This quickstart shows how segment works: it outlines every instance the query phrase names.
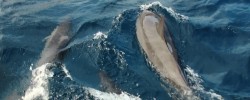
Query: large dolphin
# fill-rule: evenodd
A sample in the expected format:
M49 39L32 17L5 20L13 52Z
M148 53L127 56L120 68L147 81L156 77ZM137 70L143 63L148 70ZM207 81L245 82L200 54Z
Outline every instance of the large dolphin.
M136 32L137 38L141 47L149 60L153 65L152 67L157 71L163 80L169 82L179 90L186 95L186 94L191 92L191 89L189 88L177 61L176 51L172 42L170 35L166 35L166 37L165 38L164 32L169 33L165 25L164 18L163 16L157 15L150 11L146 10L144 10L138 17L136 23Z
M58 54L60 53L60 50L66 46L72 36L71 37L69 30L70 32L70 22L67 20L63 22L58 25L51 34L52 35L48 36L45 46L36 65L39 66L46 63L50 63L54 61L58 58Z

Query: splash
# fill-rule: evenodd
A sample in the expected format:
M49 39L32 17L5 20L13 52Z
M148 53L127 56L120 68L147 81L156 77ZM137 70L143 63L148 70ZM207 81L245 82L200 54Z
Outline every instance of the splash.
M86 94L90 94L90 95L94 96L95 99L100 100L119 100L117 99L122 100L141 100L138 96L134 96L125 92L120 93L122 94L109 93L105 92L101 92L101 91L90 88L84 88L87 90Z
M32 65L31 63L30 69L31 67L32 74L31 83L26 92L25 91L25 95L21 98L24 100L32 100L36 99L47 100L49 99L49 86L48 88L49 83L48 79L53 77L54 75L55 74L51 71L50 71L48 67L52 66L56 66L55 65L51 63L47 63L45 64L44 64L32 70L33 63ZM72 81L72 78L65 66L66 65L62 65L62 69L63 71L66 75L66 77L69 77Z
M101 32L96 32L98 33L94 34L94 38L92 39L96 39L107 38L107 35Z
M204 87L202 85L203 80L202 80L198 74L193 71L195 70L191 69L188 65L185 70L185 71L187 75L188 82L192 84L191 88L192 88L195 93L198 93L198 95L200 94L202 95L198 97L200 97L205 99L204 96L202 96L203 95L209 96L209 99L212 100L224 100L222 96L218 94L215 93L212 89L208 91L206 91Z
M22 97L23 100L30 100L37 99L48 100L49 96L48 91L48 78L53 76L53 73L48 70L47 67L48 66L52 64L48 63L46 64L44 64L39 67L35 68L37 69L32 70L32 76L31 83L26 92L25 91L25 96Z
M141 5L140 8L141 10L145 10L150 8L151 7L155 6L159 6L164 9L168 12L169 12L171 16L172 16L179 21L184 22L190 19L189 18L189 17L178 13L174 11L171 7L165 7L158 1L154 2L151 3L146 5L145 3L145 5Z
M50 95L49 84L49 79L55 77L54 74L51 69L50 66L56 66L56 65L49 63L45 64L44 64L32 70L32 76L31 83L27 90L22 98L24 100L35 100L39 99L40 100L46 100L51 99ZM116 99L123 100L142 100L138 97L140 96L135 96L125 92L123 92L120 94L111 93L107 92L103 92L89 87L82 87L81 85L77 85L77 90L81 89L86 90L84 94L88 94L85 96L85 100L86 99L93 97L97 100L118 100ZM71 79L71 81L73 81L71 76L65 66L66 65L62 65L61 67L64 74L66 75L63 77L67 77ZM72 95L74 94L70 94L68 95ZM51 98L55 98L57 97L53 97ZM31 66L33 66L32 64ZM74 85L73 83L72 85Z
M71 78L69 79L73 80L71 75L70 74L68 70L67 70L65 65L62 65L62 68L64 72L66 75L66 77Z

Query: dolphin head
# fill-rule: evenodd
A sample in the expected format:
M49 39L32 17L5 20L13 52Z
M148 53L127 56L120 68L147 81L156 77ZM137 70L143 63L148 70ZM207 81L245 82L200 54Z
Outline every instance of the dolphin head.
M37 63L37 66L39 66L45 63L52 62L55 60L60 52L60 50L66 46L69 41L71 37L69 30L70 32L70 21L67 20L63 22L58 25L51 34L47 40L44 48L41 54L41 57Z
M165 17L162 15L154 13L153 12L148 10L144 10L140 15L139 18L141 21L139 22L142 22L141 25L145 30L143 31L154 31L156 30L157 32L162 38L163 39L165 40L166 24L165 26Z

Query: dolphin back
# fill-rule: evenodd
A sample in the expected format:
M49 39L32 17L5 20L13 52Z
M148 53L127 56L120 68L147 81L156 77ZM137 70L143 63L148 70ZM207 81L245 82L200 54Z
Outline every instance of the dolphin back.
M71 38L70 33L70 28L71 24L69 20L67 20L63 22L58 25L53 31L46 41L45 46L40 56L40 58L37 63L37 66L39 66L43 64L52 62L57 58L60 51L60 49L64 48L66 46L70 39Z
M187 84L179 65L177 61L177 56L175 48L173 44L171 36L165 24L165 21L163 16L154 14L153 12L146 10L144 10L139 16L137 19L136 24L136 33L138 41L146 56L153 65L152 67L156 70L163 80L170 83L176 87L178 89L182 91L190 91L190 89Z

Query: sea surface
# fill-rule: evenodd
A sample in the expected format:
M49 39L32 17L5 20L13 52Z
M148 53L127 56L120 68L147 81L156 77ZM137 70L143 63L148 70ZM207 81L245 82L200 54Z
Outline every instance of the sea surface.
M152 0L0 0L0 100L88 100L169 100L184 99L180 94L176 93L171 85L162 81L158 74L151 66L142 50L136 37L136 30L135 23L138 16L142 10L146 9L162 15L166 18L167 26L172 34L173 42L178 52L179 62L186 78L197 100L250 100L250 5L250 0L162 0L158 1ZM72 25L71 30L72 37L66 47L62 49L63 55L60 60L53 63L48 63L41 66L35 66L45 45L46 39L57 26L66 19L71 21ZM101 77L105 80L109 80L117 88L122 92L119 94L105 91L102 87L103 83ZM99 73L105 73L104 77Z

